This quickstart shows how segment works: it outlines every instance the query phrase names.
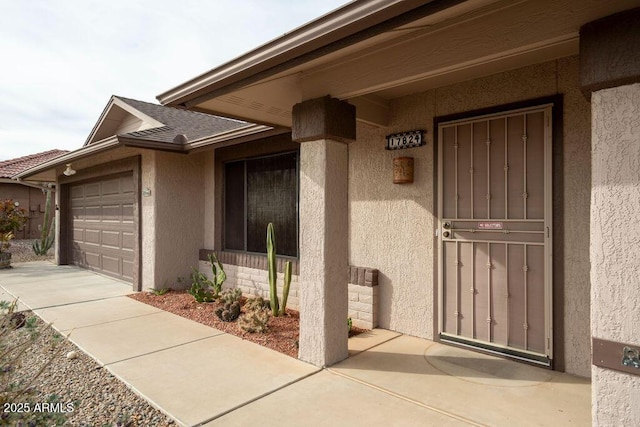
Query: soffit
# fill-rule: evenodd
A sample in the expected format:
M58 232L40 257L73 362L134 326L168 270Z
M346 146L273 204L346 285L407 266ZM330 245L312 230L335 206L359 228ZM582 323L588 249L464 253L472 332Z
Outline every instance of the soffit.
M382 114L386 108L385 101L417 92L579 53L579 28L586 23L637 6L637 0L600 1L596 0L505 0L501 1L466 2L341 49L303 63L243 87L228 90L218 89L218 95L211 99L201 98L191 105L200 110L270 124L291 126L291 108L297 102L327 95L360 103L375 93L376 116ZM367 122L368 117L362 117L359 111L358 118Z

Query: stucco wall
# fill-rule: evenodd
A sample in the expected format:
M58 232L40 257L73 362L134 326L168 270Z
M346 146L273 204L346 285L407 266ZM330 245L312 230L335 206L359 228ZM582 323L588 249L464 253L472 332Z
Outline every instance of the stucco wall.
M565 236L564 266L564 301L565 371L587 377L590 373L589 365L590 345L588 327L589 297L587 272L589 237L589 199L590 141L589 103L577 92L578 58L572 57L527 67L397 99L391 103L391 118L389 127L379 129L359 123L356 143L349 144L350 250L350 263L379 269L380 304L379 313L379 326L408 334L433 339L437 319L434 290L435 211L433 127L434 117L442 116L559 94L564 94L564 150L562 205L553 207L563 211L569 229ZM384 150L386 134L413 129L426 129L426 146L395 152ZM395 185L392 179L392 158L407 155L415 158L415 180L413 184Z
M145 182L143 173L142 188L149 187L152 196L141 199L150 199L154 207L154 231L155 265L152 277L155 289L174 285L178 277L189 277L192 267L198 267L198 252L204 245L204 178L202 157L195 154L189 155L155 152L153 162L155 171L152 175L152 182ZM147 287L152 284L146 281L143 286ZM148 259L143 255L143 265ZM143 223L150 220L143 216ZM149 230L145 225L144 230Z
M41 189L17 183L0 183L0 200L11 199L15 202L19 203L21 208L26 210L29 219L23 228L14 233L16 239L29 239L40 238L41 232L40 228L43 223L46 196Z
M636 84L594 92L592 96L593 127L592 136L593 158L591 209L591 293L593 302L591 316L591 331L594 337L619 342L640 345L640 294L638 284L640 273L640 225L637 220L640 215L640 90L640 84ZM636 425L640 419L640 377L593 366L593 425Z

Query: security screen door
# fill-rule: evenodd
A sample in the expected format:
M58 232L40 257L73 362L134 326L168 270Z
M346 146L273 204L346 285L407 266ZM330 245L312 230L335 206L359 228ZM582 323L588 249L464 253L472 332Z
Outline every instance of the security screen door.
M439 296L439 330L441 339L472 346L549 366L552 358L552 303L551 280L552 243L551 176L551 104L533 108L439 124L439 202L438 206Z

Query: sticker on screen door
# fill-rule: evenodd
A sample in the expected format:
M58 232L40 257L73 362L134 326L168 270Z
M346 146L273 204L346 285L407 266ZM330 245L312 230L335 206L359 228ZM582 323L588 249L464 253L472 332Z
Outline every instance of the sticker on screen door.
M502 230L503 228L503 223L501 222L479 222L478 225L478 229L483 230Z

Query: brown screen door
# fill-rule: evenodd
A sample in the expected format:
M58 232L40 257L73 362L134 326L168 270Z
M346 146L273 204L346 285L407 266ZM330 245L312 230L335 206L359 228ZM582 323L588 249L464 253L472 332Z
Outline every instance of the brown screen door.
M548 365L552 360L551 217L551 105L439 124L439 202L438 206L439 300L439 330L441 339L481 348Z

